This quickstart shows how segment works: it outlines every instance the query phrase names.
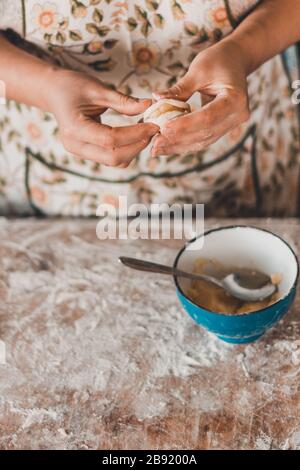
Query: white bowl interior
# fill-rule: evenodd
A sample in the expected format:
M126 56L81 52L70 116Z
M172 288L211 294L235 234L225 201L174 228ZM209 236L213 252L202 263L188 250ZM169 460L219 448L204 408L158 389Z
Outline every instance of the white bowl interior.
M184 270L192 272L194 263L197 258L216 260L225 265L232 266L239 268L253 268L271 276L272 274L281 273L282 280L279 286L279 295L281 299L289 293L297 278L298 268L297 260L293 252L285 242L271 233L256 228L248 227L234 227L213 231L189 244L182 253L177 263L177 267ZM190 281L180 278L178 282L183 292L187 290Z

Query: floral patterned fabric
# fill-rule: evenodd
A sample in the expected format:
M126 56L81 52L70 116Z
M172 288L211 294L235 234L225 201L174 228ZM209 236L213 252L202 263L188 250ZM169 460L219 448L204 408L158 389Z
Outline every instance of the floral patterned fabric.
M78 161L64 150L57 136L57 125L53 116L12 101L0 107L0 203L2 212L35 213L55 215L94 215L98 205L103 202L117 204L119 195L127 195L129 202L206 203L206 214L218 216L249 215L294 215L297 209L299 168L299 126L296 108L290 100L291 80L299 77L296 57L291 49L288 54L272 59L249 78L249 89L252 114L249 122L235 129L207 150L196 154L151 158L149 148L145 149L127 169L109 168L87 161ZM22 14L22 39L11 30L7 32L8 37L21 47L61 65L93 74L109 85L129 94L141 97L151 97L152 91L172 85L184 74L196 54L228 34L257 2L257 0L58 0L28 0L21 2L14 1ZM136 118L129 118L110 111L105 114L105 122L115 126L136 122ZM5 14L0 20L0 28L18 31L15 19ZM0 10L6 11L5 4L12 3L0 0ZM293 75L289 72L288 63L294 60ZM200 106L196 95L191 102L193 107Z

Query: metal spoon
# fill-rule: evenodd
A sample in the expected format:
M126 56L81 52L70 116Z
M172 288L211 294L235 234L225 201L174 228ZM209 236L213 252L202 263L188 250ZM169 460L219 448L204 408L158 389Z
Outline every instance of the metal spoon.
M182 277L193 280L203 280L214 284L224 289L230 295L240 300L248 302L255 302L262 301L272 296L277 291L277 286L272 283L269 276L253 270L246 270L242 273L231 273L221 280L211 276L186 272L173 267L128 257L120 257L119 260L122 264L130 268L140 271L162 274L171 275L177 277Z

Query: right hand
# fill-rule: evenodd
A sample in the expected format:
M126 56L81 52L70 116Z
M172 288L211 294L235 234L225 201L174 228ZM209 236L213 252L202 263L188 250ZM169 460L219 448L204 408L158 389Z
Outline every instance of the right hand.
M151 156L179 154L183 155L190 153L202 151L226 134L249 119L250 115L248 99L247 73L243 50L229 37L199 53L192 62L187 73L170 89L155 94L156 99L165 98L187 101L195 92L202 94L202 108L193 112L168 121L162 128L160 134L155 140Z
M152 104L151 100L142 100L124 95L106 87L98 80L85 74L73 71L63 70L58 70L53 73L47 99L49 112L53 113L58 122L60 137L65 149L76 157L101 163L107 166L126 168L134 158L147 146L154 135L159 132L158 126L148 123L141 123L120 127L112 127L102 124L99 120L100 115L110 108L124 115L133 116L144 112Z

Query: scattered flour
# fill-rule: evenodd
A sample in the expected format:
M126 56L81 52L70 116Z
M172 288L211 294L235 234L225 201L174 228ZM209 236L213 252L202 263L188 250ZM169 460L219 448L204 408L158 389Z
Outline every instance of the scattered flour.
M237 348L223 343L197 326L181 308L171 279L128 271L117 262L119 254L172 263L177 250L165 244L110 242L104 245L91 238L89 242L80 235L77 222L58 223L55 229L46 223L41 233L33 234L28 223L20 223L22 235L21 249L17 249L18 230L8 245L0 243L1 287L3 295L0 299L1 334L7 345L7 365L0 367L0 397L8 397L14 404L14 416L21 430L33 428L40 425L46 428L43 438L53 442L57 448L64 448L70 438L64 418L72 410L70 421L75 420L74 430L87 411L80 417L82 407L91 405L89 419L96 421L114 407L122 407L139 420L151 419L158 416L170 415L170 401L183 409L188 406L195 410L195 440L201 422L201 413L226 413L248 423L248 418L273 401L291 396L298 384L300 368L300 343L297 323L290 322L286 337ZM273 448L272 438L262 432L255 435L254 447L260 449ZM286 448L300 448L300 432L298 428L280 445ZM99 445L86 430L87 440L76 444L77 448L89 448ZM2 240L8 239L9 224L3 220L0 226ZM9 438L13 444L19 438L17 433L12 437L0 436L0 445ZM207 430L207 445L214 445L214 436ZM201 378L202 388L193 387L191 380ZM7 405L4 399L0 403L0 412L5 414ZM40 268L37 264L45 258L48 263ZM185 384L190 386L188 400L184 388ZM55 435L50 432L51 423L55 423ZM288 366L283 379L282 365ZM173 383L169 390L165 388L167 383Z

